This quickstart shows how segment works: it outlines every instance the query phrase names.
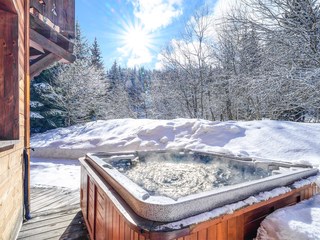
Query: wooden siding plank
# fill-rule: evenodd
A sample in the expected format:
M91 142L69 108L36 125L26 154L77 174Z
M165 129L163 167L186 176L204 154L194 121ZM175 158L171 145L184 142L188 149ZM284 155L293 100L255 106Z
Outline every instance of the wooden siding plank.
M228 226L227 221L222 221L222 222L217 224L217 240L228 239Z
M112 216L113 224L112 222L113 226L112 224L113 232L113 239L119 239L119 234L120 228L119 217L120 217L115 208L113 208Z
M135 240L134 236L135 232L131 229L130 230L130 240Z
M228 231L227 229L228 238L226 239L231 240L236 240L237 236L237 224L236 217L229 219L228 222Z
M143 235L139 234L139 240L146 240L146 239Z
M111 202L109 201L108 200L107 212L106 221L108 236L107 240L108 239L114 239L112 238L113 236L113 224L112 217L113 207Z
M209 227L208 228L208 240L216 240L217 238L217 225L213 225Z
M139 233L138 233L133 230L131 231L134 231L134 240L139 240Z
M201 240L207 240L207 229L202 229L204 230L200 230L198 233L198 238L196 239Z
M244 239L244 215L239 215L241 216L237 216L236 219L237 223L236 224L237 230L237 234L236 239L240 240Z
M125 235L124 233L125 237L124 239L126 240L130 240L131 238L131 231L129 230L131 230L129 226L125 223Z
M119 219L119 238L120 240L124 240L125 238L125 223L123 218L121 216Z
M313 193L313 189L311 188L309 188L309 197L312 197Z
M18 45L18 16L4 11L0 10L0 25L1 53L0 58L2 63L0 65L0 80L1 84L0 89L0 102L2 106L0 109L0 140L18 140L20 135L19 128L19 81L18 68L19 64Z
M0 38L0 95L0 99L4 98L4 72L5 74L4 67L4 62L5 58L1 56L4 56L4 51L5 41L2 35L2 38ZM1 15L1 10L0 12L0 17ZM0 111L2 111L1 109Z
M197 240L197 235L198 237L197 233L192 233L194 234L191 234L187 236L184 237L184 240Z

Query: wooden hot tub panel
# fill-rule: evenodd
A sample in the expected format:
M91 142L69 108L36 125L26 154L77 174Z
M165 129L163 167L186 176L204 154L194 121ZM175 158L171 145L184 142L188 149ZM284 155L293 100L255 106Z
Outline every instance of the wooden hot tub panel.
M91 239L104 240L167 240L188 240L214 240L251 239L256 236L256 232L262 220L268 215L275 210L287 206L292 205L302 200L307 199L319 192L319 190L315 184L305 186L269 200L252 205L236 211L232 214L226 215L194 225L188 226L184 226L178 230L172 230L168 229L164 232L154 231L154 227L163 225L164 224L143 219L133 212L128 206L110 186L83 160L81 170L81 207L89 232Z

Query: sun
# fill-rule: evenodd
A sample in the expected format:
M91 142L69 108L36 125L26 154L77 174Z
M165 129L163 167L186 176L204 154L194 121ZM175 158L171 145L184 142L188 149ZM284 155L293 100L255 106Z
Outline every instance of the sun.
M152 54L156 48L155 44L156 42L154 33L147 30L144 25L133 22L128 21L124 24L122 24L122 31L119 32L120 39L118 51L121 52L123 58L126 59L126 63L128 67L132 67L139 66L152 62L153 58Z
M133 53L131 54L138 54L144 52L150 48L151 47L152 39L151 35L140 26L135 26L128 29L127 30L124 34L124 42L127 49Z

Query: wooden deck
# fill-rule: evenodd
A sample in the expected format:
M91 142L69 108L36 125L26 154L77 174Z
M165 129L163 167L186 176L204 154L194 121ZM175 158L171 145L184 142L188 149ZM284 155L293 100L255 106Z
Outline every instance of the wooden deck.
M32 219L24 223L17 239L43 240L48 239L89 239L88 233L85 225L80 207L79 190L73 190L53 188L31 188L31 213Z

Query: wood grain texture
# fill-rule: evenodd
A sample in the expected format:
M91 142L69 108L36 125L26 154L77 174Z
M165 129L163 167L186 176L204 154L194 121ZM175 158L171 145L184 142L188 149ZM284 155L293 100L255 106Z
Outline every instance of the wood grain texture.
M54 239L90 239L79 207L79 197L78 190L74 191L71 191L67 189L51 188L31 188L31 211L32 219L29 221L24 223L17 239L31 240ZM47 206L39 209L35 206ZM58 199L65 199L61 202L56 200ZM77 198L75 198L75 193L77 193ZM51 197L55 195L55 199Z
M74 38L75 34L74 28L75 24L75 0L54 0L46 1L46 5L40 4L38 0L31 0L31 7L35 8L39 13L47 18L54 24L60 27L60 30L62 34L69 38Z
M24 8L25 4L24 0L0 0L0 141L4 139L17 139L11 148L4 148L0 149L0 239L15 239L22 223L23 209L22 205L23 201L22 192L23 192L22 185L22 155L24 144L23 140L24 136L24 116L20 117L20 113L24 113L24 83L25 75L24 68L30 63L25 61L25 48L24 44L25 36L25 23L24 25L25 13ZM19 100L22 99L22 104Z
M41 46L46 50L54 54L59 57L64 59L69 62L73 62L75 59L75 58L71 53L47 38L36 31L32 29L30 29L30 39Z
M61 58L52 53L48 53L50 54L44 54L38 58L35 62L31 64L30 69L30 75L31 79L38 75L44 70L51 66L53 64L61 59Z
M30 0L0 0L0 141L4 139L17 140L11 148L0 148L0 239L15 239L19 228L23 219L23 196L22 182L23 174L23 158L22 160L23 149L30 147L30 112L29 108L30 98L30 78L29 59L30 19ZM67 37L72 36L72 25L74 21L74 10L70 10L74 5L74 0L65 0L71 2L66 10L66 2L59 6L69 13L62 17L68 20L71 35L61 34L56 35L57 41L59 46L71 54L73 46ZM61 199L57 199L51 206L56 207L65 201ZM49 207L39 203L39 210ZM70 236L74 237L78 234L70 232ZM61 1L53 1L58 5ZM68 233L65 238L69 237Z
M241 209L236 211L232 214L228 214L214 219L199 223L180 230L167 229L163 232L154 230L154 226L161 226L161 223L144 220L135 215L124 202L122 206L127 210L126 214L118 209L119 202L114 202L114 199L119 197L110 186L99 177L98 173L87 169L87 164L82 174L89 177L90 181L89 185L94 185L96 193L102 196L105 201L105 220L100 216L94 216L95 219L98 219L99 225L105 226L105 239L118 239L122 240L127 239L133 240L137 239L164 240L220 240L251 239L256 236L256 232L262 220L269 214L279 208L297 203L303 199L301 195L308 197L317 192L313 185L308 185L271 199ZM87 212L92 205L88 204L86 206L82 205L82 211ZM101 230L96 229L94 235L98 233L100 237ZM86 181L88 177L81 177L82 181ZM81 186L87 185L82 182ZM88 194L87 199L91 198ZM101 220L105 223L100 224ZM88 225L88 219L85 219Z
M19 62L18 49L18 17L17 15L0 10L0 84L0 140L15 140L19 139L19 79L18 68ZM20 64L23 66L23 60Z

